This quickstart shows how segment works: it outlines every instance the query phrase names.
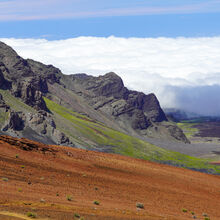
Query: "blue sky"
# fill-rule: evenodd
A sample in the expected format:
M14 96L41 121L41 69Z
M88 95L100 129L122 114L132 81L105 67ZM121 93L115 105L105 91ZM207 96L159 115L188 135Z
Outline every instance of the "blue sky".
M220 36L220 1L216 0L136 0L45 0L0 0L0 28L1 30L0 37L31 38L46 38L52 40L70 38L80 36L92 36L107 37L112 35L120 37L174 37L183 36L187 37L216 36Z

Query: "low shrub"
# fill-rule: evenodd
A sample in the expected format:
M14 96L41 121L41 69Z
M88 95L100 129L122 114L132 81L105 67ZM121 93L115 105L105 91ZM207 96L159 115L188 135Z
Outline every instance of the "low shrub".
M76 218L80 218L80 215L77 213L75 213L74 216Z
M31 212L27 212L26 216L27 214L27 217L33 218L36 218L37 217L36 214L35 214Z
M142 203L138 203L140 202L136 203L136 207L142 209L144 209L144 204Z
M67 195L66 198L68 201L72 201L72 196L71 195Z
M100 202L95 200L93 203L96 205L100 205Z
M2 178L3 181L8 182L9 179L5 177Z

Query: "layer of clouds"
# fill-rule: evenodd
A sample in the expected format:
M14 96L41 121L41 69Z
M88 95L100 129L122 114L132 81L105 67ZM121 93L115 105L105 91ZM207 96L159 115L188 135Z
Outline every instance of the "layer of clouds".
M55 41L50 41L42 39L0 39L2 41L13 47L19 54L25 58L29 58L59 67L64 74L85 73L97 76L112 71L121 76L126 86L132 89L149 93L154 92L158 97L163 107L171 107L180 108L185 110L207 115L220 115L220 37L203 38L117 38L112 36L107 38L89 37L80 37L71 39Z
M141 0L143 1L135 0L129 1L123 0L119 1L113 0L92 0L36 0L4 0L0 2L0 21L30 20L34 20L78 18L100 17L119 16L151 15L154 14L175 14L198 13L203 13L220 12L220 0L196 0L180 1L166 0L168 1L160 0Z

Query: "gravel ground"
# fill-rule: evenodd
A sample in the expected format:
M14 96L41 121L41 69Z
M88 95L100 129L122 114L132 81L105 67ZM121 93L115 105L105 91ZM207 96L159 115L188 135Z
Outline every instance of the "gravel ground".
M220 152L220 144L208 143L197 143L187 144L179 142L174 142L165 140L153 139L149 138L145 138L146 141L157 146L165 149L174 151L178 152L192 156L204 156L208 155L213 154L213 150L214 151Z

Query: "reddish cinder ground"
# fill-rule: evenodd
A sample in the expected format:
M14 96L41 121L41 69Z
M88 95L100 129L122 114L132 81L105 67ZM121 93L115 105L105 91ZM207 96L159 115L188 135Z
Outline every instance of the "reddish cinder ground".
M204 212L209 216L211 220L220 220L220 177L201 173L179 168L149 162L137 159L116 155L57 146L49 146L30 141L23 139L20 140L5 136L0 138L0 219L7 219L14 220L29 219L25 216L28 211L36 214L38 219L53 219L68 220L75 219L74 214L78 214L86 220L124 219L136 219L163 220L168 219L173 220L192 219L191 210L198 219L204 219ZM136 209L136 202L144 203L144 209ZM100 201L99 205L92 204L95 200ZM68 195L71 197L71 201L66 200ZM183 212L184 208L188 212Z

